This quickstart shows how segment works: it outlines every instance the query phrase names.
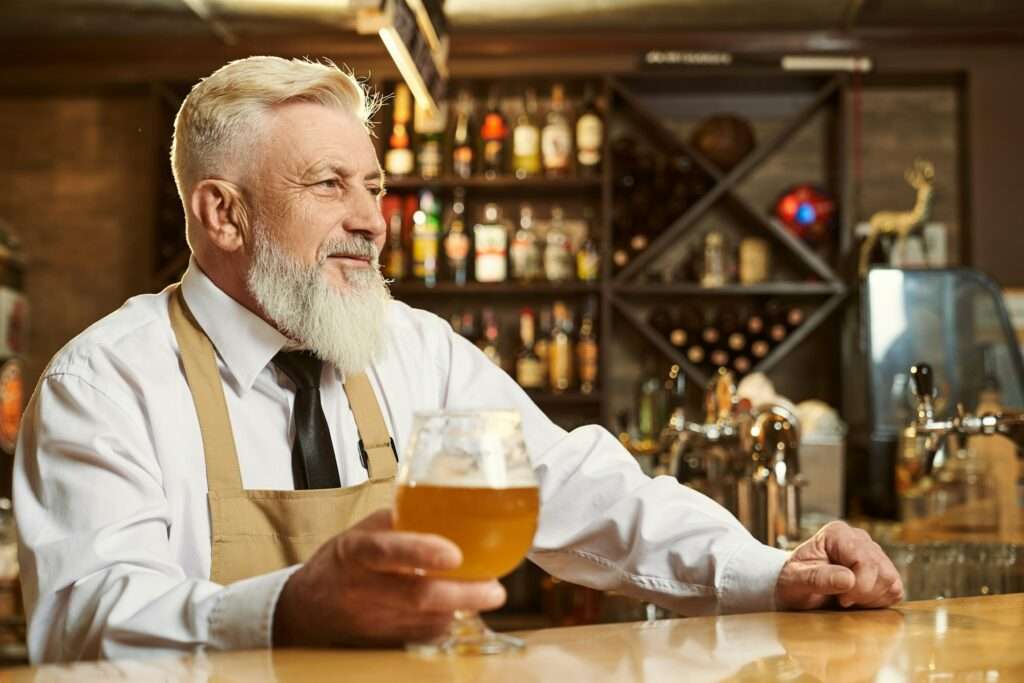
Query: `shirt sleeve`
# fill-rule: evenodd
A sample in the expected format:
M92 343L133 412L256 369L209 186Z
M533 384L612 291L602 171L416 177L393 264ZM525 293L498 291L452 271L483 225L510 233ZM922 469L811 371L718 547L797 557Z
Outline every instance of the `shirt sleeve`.
M689 615L774 610L774 586L788 554L756 541L731 513L709 498L667 476L647 477L627 450L605 429L591 425L566 432L551 422L512 379L471 344L448 328L450 359L445 405L454 408L517 408L522 414L525 440L540 484L541 504L540 523L529 558L554 576L596 589L613 590Z
M168 541L170 513L160 469L141 417L130 400L117 400L75 374L50 374L41 381L25 412L14 467L14 506L20 541L19 555L28 621L28 650L33 663L85 659L150 656L157 651L189 651L204 647L215 649L261 648L270 646L272 613L280 591L294 567L225 586L188 576L173 558Z

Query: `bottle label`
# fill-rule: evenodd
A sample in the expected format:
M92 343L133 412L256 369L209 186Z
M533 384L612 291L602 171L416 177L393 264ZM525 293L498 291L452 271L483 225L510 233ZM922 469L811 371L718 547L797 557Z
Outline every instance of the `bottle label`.
M520 279L533 279L538 277L540 273L540 257L535 242L528 240L514 240L510 250L510 257L513 277Z
M541 142L544 168L551 170L563 170L568 168L571 144L569 127L565 125L549 125L544 128Z
M570 343L566 337L562 339L555 339L550 350L550 378L552 389L559 391L566 391L572 383L572 371L573 367Z
M469 145L454 148L453 157L453 170L454 174L460 177L467 178L472 175L473 151Z
M436 232L421 231L414 234L413 245L413 276L417 278L424 278L435 274L438 251L438 243Z
M597 280L599 275L600 261L597 251L588 251L582 250L577 253L577 276L579 280L588 282Z
M385 158L385 165L386 171L390 174L398 176L403 176L412 173L414 166L414 157L412 151L406 148L396 148L388 151Z
M521 358L517 361L516 374L518 383L524 388L531 389L539 389L544 387L546 378L544 366L539 358Z
M501 282L507 279L507 236L503 226L482 224L475 227L476 255L475 263L476 279L481 282Z
M513 152L515 156L525 158L533 158L539 156L539 133L536 127L529 125L522 125L515 128L513 134Z
M573 270L572 265L572 257L568 248L549 244L544 253L544 270L546 278L551 281L558 281L571 279Z
M468 236L460 232L452 232L445 238L445 253L448 259L454 263L459 263L463 261L468 257L470 244Z
M418 160L420 168L420 175L425 178L435 178L441 175L442 157L442 152L440 142L435 140L431 140L424 143L420 148L418 156Z
M578 120L576 132L577 138L577 157L580 164L586 166L594 166L600 162L604 127L601 119L592 113L586 113Z
M594 382L596 379L598 371L598 346L596 342L592 340L578 342L577 351L579 362L579 374L581 381Z

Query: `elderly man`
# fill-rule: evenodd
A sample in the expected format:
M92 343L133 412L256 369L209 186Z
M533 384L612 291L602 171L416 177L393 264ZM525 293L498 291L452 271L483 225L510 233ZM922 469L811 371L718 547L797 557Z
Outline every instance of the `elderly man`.
M542 512L530 559L550 573L581 584L620 591L686 613L815 608L835 598L841 606L884 607L902 599L902 585L891 563L867 536L842 524L831 524L790 555L757 543L725 509L667 477L648 479L614 438L598 426L564 432L549 421L510 378L434 315L391 301L376 261L386 235L379 204L385 183L366 128L374 106L356 81L332 65L257 56L228 64L194 87L176 118L172 163L185 214L192 259L179 287L134 298L70 342L49 364L27 408L17 454L14 488L33 662L139 655L152 650L395 643L432 637L445 629L455 609L496 609L505 598L499 582L454 582L429 575L460 563L460 549L442 537L393 531L387 510L395 466L417 410L514 407L522 413L528 450L540 484Z

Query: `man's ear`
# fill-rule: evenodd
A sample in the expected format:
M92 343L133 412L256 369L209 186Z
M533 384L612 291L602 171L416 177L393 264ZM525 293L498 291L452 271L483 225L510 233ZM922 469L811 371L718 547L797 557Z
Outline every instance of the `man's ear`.
M239 189L231 182L218 179L205 179L195 186L190 196L191 211L198 219L206 236L212 244L225 251L233 252L242 248L247 240L249 231L248 215Z

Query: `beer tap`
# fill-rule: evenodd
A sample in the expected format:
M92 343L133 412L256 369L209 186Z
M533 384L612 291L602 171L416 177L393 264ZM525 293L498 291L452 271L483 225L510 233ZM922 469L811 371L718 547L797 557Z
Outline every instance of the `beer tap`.
M714 499L735 515L759 541L786 548L799 538L799 488L803 482L799 475L797 420L791 413L780 406L769 406L750 415L736 412L736 386L732 373L721 367L707 387L704 396L705 414L703 424L687 420L683 398L684 381L681 374L672 376L675 400L672 415L659 440L659 473L675 473L679 481Z
M965 437L976 435L1003 435L1013 441L1019 449L1024 448L1024 413L1015 411L1003 411L974 414L966 412L962 404L958 404L955 416L942 420L935 419L934 399L938 395L934 385L932 368L926 364L916 364L910 370L910 385L917 402L915 418L908 427L908 432L921 439L925 458L924 466L927 473L933 469L935 457L949 436L958 435L962 443Z

